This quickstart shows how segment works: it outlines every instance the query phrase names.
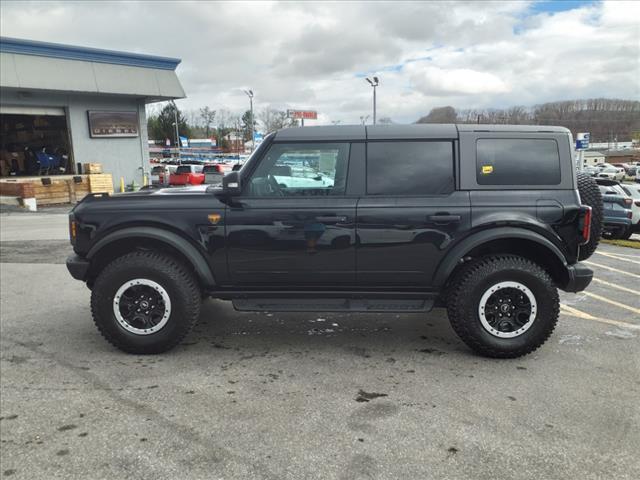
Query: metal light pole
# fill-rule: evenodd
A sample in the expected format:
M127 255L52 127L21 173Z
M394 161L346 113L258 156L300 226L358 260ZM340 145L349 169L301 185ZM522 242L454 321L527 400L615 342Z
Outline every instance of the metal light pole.
M176 143L178 162L180 163L181 152L180 151L179 131L178 120L177 111L177 107L174 101L171 101L172 104L174 108L174 120L176 139Z
M367 77L366 80L373 88L373 123L375 126L376 122L376 88L379 84L379 80L378 77L374 76L372 81L371 79Z
M249 97L250 101L251 129L252 151L252 153L255 148L255 138L254 125L253 104L253 97L254 95L252 90L245 90L244 93Z

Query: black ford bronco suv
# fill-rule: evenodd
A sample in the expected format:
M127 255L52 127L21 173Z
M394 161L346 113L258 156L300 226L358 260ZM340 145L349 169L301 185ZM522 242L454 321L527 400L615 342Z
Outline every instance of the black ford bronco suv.
M578 262L593 254L600 236L602 201L596 182L576 172L570 131L562 127L466 125L408 125L400 126L343 126L291 128L269 135L240 170L225 174L221 185L143 190L136 193L88 196L70 212L70 232L74 253L66 262L71 275L90 287L93 319L101 333L116 347L131 353L160 353L181 342L199 317L201 300L206 297L231 300L237 310L274 311L427 312L433 307L445 307L454 330L470 348L486 356L507 358L525 355L543 344L553 331L559 315L558 290L581 292L590 283L593 272Z

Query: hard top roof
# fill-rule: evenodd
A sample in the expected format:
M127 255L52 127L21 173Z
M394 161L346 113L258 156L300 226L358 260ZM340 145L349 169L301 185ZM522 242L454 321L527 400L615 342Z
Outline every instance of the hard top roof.
M276 132L275 141L327 141L366 140L435 139L458 139L458 132L516 132L531 133L542 132L565 133L570 131L564 127L533 125L495 125L473 124L410 124L406 125L381 125L371 126L357 125L297 127L282 129Z

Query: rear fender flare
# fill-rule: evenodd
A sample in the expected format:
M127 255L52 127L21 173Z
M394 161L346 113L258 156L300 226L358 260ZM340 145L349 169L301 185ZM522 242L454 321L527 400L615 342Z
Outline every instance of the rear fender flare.
M564 255L556 245L540 234L532 231L521 228L505 227L501 227L481 231L471 235L460 242L451 250L439 264L434 276L433 285L437 287L441 287L445 285L451 274L464 256L467 253L483 244L496 240L505 239L523 239L535 242L546 248L566 269L566 261Z
M208 287L215 285L215 280L212 272L203 254L191 243L183 237L173 232L154 227L142 227L127 227L108 234L91 247L86 257L90 260L98 254L103 248L116 241L128 238L146 238L156 240L164 243L174 248L185 256L193 268L202 284Z

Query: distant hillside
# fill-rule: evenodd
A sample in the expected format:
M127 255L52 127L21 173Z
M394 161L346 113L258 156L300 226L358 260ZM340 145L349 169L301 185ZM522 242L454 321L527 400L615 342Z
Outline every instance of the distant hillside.
M435 108L427 115L419 119L416 123L455 123L518 124L560 125L570 129L574 135L578 132L591 132L591 142L622 141L640 137L640 101L600 98L595 99L583 99L545 103L531 107L517 106L506 109L462 110L457 110L450 106Z

